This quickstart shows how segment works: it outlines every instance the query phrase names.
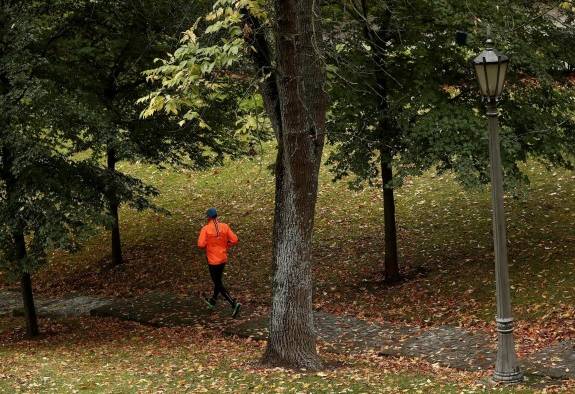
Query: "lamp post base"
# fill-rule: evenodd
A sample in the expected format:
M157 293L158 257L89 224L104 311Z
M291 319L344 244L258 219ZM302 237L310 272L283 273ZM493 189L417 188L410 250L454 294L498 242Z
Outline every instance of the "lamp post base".
M500 317L496 317L496 324L498 335L498 345L496 363L494 374L492 378L495 382L508 383L518 383L524 380L518 364L515 349L513 334L514 327L513 318L509 317L505 318Z
M492 376L492 380L497 383L501 383L514 384L521 383L524 381L524 377L522 373L519 371L514 371L509 373L499 372L496 371Z

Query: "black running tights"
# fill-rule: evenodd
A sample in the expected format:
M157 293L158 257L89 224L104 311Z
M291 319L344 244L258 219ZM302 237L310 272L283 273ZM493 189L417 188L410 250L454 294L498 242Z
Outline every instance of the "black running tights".
M215 302L220 293L233 307L236 303L225 288L222 281L223 273L225 268L225 264L220 264L218 265L208 265L209 267L210 275L214 284L214 289L212 298Z

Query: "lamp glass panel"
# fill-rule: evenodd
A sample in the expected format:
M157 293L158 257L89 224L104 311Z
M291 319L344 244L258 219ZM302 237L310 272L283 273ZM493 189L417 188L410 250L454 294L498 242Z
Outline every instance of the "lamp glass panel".
M483 63L478 63L480 64L475 64L475 69L477 77L480 87L481 93L484 97L489 95L487 89L487 82L485 76L485 64Z
M504 62L500 64L500 68L499 79L497 82L497 91L496 95L499 96L502 94L506 77L507 70L508 66L508 62Z
M497 87L498 88L498 71L500 68L500 63L488 63L485 65L487 77L487 97L498 97ZM499 78L501 78L500 74Z

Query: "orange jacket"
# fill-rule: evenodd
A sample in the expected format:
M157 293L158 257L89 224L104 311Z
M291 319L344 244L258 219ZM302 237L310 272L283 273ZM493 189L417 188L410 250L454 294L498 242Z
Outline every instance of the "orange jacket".
M238 238L227 224L214 220L209 220L209 222L201 229L198 240L198 248L205 249L209 265L219 265L227 262L228 257L227 254L228 248L238 243Z

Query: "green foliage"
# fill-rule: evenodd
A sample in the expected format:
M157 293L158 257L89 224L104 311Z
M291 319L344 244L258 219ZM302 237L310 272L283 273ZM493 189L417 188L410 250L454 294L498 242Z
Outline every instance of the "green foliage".
M192 23L196 16L207 12L204 4L184 1L83 1L61 0L48 4L3 1L1 11L0 103L2 107L0 150L0 217L2 221L0 236L2 266L15 273L32 270L43 261L45 250L51 248L76 248L80 235L95 224L112 224L113 219L106 215L112 201L123 202L137 209L154 208L149 199L157 194L156 189L116 170L115 164L121 160L143 161L160 166L170 163L200 168L222 161L226 154L237 155L246 147L236 140L238 129L244 136L257 134L263 119L253 108L261 108L261 100L254 94L240 95L243 84L240 73L230 76L229 89L220 91L208 84L213 93L207 99L218 102L218 108L198 108L198 116L204 123L197 124L192 117L181 122L176 110L168 99L165 114L142 120L135 102L149 91L143 71L153 64L153 60L175 47L179 33ZM223 22L211 28L213 36L226 26L237 38L223 44L220 53L216 45L206 56L217 56L222 67L230 67L238 56L241 32L233 21L234 15L214 9L214 17ZM26 236L28 257L18 255L16 241L19 234ZM246 116L236 117L228 115L238 109ZM107 157L108 168L102 168L102 157ZM185 50L180 49L177 56L186 56ZM242 83L234 86L238 75ZM193 39L185 33L184 39Z
M377 182L380 149L385 146L395 158L400 177L420 173L435 165L439 171L453 170L460 181L469 186L488 181L488 156L484 110L479 100L477 84L468 61L482 49L487 26L491 26L497 47L512 57L506 93L501 101L503 158L508 182L525 179L517 164L532 156L552 166L573 167L572 159L569 155L575 143L574 91L564 79L575 63L575 49L572 44L575 33L572 17L553 7L553 3L514 1L441 2L420 0L407 3L398 1L366 2L349 1L325 7L324 11L331 33L328 39L332 104L329 118L330 138L337 148L329 159L337 179L354 173L356 186L364 181ZM470 35L467 46L458 46L455 41L456 31L467 31Z
M149 93L149 86L142 71L152 66L155 59L176 47L179 35L200 15L206 11L206 2L190 2L186 0L164 0L124 1L90 1L84 9L72 10L74 18L49 52L48 73L63 86L74 91L78 104L77 111L81 117L81 132L73 142L72 149L90 157L92 165L105 167L111 178L121 181L120 187L111 183L93 183L107 197L113 239L112 262L119 265L122 261L116 209L123 203L139 209L151 208L158 209L150 201L157 191L128 176L119 173L116 164L121 161L141 161L153 164L161 168L169 164L200 168L220 163L226 155L238 155L242 145L236 144L230 130L234 128L233 120L221 115L229 111L229 105L223 103L220 109L211 111L204 116L208 120L220 123L212 130L190 121L180 122L172 102L167 101L165 114L151 118L140 118L140 108L136 103L139 98ZM162 97L154 99L154 105L161 104Z
M147 79L159 85L158 89L138 101L148 104L141 117L146 118L162 113L180 116L180 125L194 124L209 135L224 135L234 138L235 144L268 138L269 122L265 115L261 98L256 88L258 82L247 58L248 52L253 49L247 47L244 37L242 10L247 8L255 15L263 15L263 10L255 1L219 0L213 6L212 11L197 20L190 29L185 32L179 48L165 59L158 59L160 66L146 72Z
M98 215L102 202L101 196L88 186L104 175L97 172L86 162L72 160L68 147L78 131L76 127L79 119L73 111L73 95L45 76L46 51L63 30L69 21L68 15L62 11L77 4L77 2L58 1L48 6L37 3L3 2L0 7L0 19L2 23L0 31L0 219L0 269L16 275L22 272L32 272L44 259L44 253L47 248L75 248L78 238L91 223L103 221ZM25 236L28 244L26 257L17 248L17 238Z
M128 160L141 160L159 165L169 163L190 165L201 167L220 161L225 153L233 153L235 149L226 133L208 133L191 123L177 123L172 103L167 102L167 112L162 116L142 120L139 115L140 110L135 104L138 98L148 93L148 87L142 71L152 66L154 59L173 49L178 41L177 36L192 23L196 15L203 14L205 7L203 2L193 3L186 1L150 1L141 2L129 1L93 2L83 13L79 13L77 22L59 41L58 48L52 53L53 73L60 76L62 84L78 89L78 95L85 118L85 130L76 147L77 150L89 149L95 159L113 152L115 161ZM159 105L161 99L156 99L153 105Z

